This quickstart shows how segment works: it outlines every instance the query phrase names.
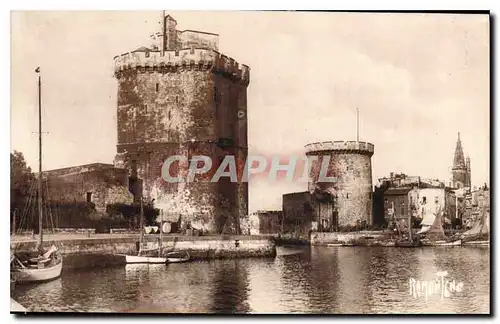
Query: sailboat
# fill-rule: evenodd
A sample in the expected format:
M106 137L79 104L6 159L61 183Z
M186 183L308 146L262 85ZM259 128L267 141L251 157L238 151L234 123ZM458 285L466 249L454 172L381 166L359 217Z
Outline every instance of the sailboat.
M17 283L33 283L49 281L59 278L62 271L63 259L61 253L55 245L46 251L43 247L43 217L42 190L42 129L41 106L41 83L40 68L38 67L35 72L38 73L38 93L39 127L39 161L38 184L38 202L39 234L36 246L34 251L26 251L11 254L10 270L12 279Z
M411 213L409 213L408 218L408 223L407 227L408 229L408 237L406 238L401 237L400 239L395 242L395 246L398 247L417 247L421 246L421 243L418 236L413 238Z
M162 226L160 226L160 236L158 245L158 249L144 249L144 219L143 200L141 197L140 227L140 231L139 250L137 255L125 255L126 263L129 264L161 264L167 263L167 258L162 256ZM161 217L160 224L164 223L163 222L163 213L160 213ZM156 256L153 255L156 254Z
M422 229L416 234L426 236L421 241L423 246L460 246L462 243L461 239L456 240L454 239L447 238L444 232L442 221L442 215L443 213L441 209L437 209L434 213L426 213L422 222Z
M473 225L471 229L464 233L463 233L462 237L465 246L490 246L490 237L489 222L490 212L486 211L486 207L483 205L481 209L481 213Z

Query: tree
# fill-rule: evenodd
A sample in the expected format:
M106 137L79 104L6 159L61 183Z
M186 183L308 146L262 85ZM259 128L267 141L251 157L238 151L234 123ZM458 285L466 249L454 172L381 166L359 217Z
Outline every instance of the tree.
M31 168L27 166L23 153L16 151L10 154L11 172L11 208L22 208L25 201L29 196L30 192L30 187L34 184L35 176L31 170Z
M11 198L10 207L12 211L16 210L18 217L23 210L24 206L30 195L30 190L34 184L35 176L26 162L23 153L15 151L10 154L11 176L11 192L10 190Z

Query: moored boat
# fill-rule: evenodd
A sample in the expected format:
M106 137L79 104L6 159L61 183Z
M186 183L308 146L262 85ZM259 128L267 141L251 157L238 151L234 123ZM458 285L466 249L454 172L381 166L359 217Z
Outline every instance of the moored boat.
M462 240L448 241L425 241L425 240L422 242L423 246L461 246L462 244Z
M154 249L150 249L144 250L143 246L145 227L143 226L144 220L143 201L141 197L141 203L140 226L141 230L140 234L139 249L137 255L124 255L126 264L141 264L139 263L148 264L159 264L167 262L167 258L162 256L162 230L161 225L160 227L160 237L158 243L158 248ZM160 221L160 225L163 223L163 213L160 213L162 217ZM151 254L157 254L154 256Z
M170 263L181 263L190 261L190 256L189 252L185 252L185 254L183 254L179 252L171 252L167 253L167 262Z
M44 282L56 279L60 277L62 270L63 257L54 244L47 252L43 247L43 228L44 210L42 200L44 196L42 190L42 135L41 102L41 81L40 70L38 67L35 72L38 73L38 83L39 133L39 158L38 187L37 195L33 198L38 202L38 238L36 246L33 250L20 252L15 250L11 255L10 270L12 278L18 283ZM30 207L28 203L27 209Z
M490 244L489 240L484 240L482 241L473 241L463 242L463 246L484 246L489 247L490 245Z
M161 264L163 264L167 262L167 258L163 257L154 257L142 256L136 255L138 256L130 255L125 255L126 261L127 264L140 263Z
M407 240L398 240L400 241L396 241L394 244L395 247L407 247L411 248L414 247L418 247L422 246L422 243L418 240L411 240L413 241Z

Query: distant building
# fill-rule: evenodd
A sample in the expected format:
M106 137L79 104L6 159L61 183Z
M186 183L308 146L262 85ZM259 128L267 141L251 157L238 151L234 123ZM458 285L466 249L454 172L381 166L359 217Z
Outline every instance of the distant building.
M314 208L311 194L307 191L303 192L284 194L282 198L283 212L283 232L294 234L301 236L303 235L307 236L310 230L317 230L317 226L313 226L313 223L317 223L318 221L314 216Z
M313 196L314 216L314 221L319 222L318 226L330 231L353 228L364 224L372 225L372 171L371 158L374 153L374 145L370 143L357 141L334 141L330 142L313 143L306 145L306 155L311 158L317 158L312 163L310 171L308 187L309 191ZM326 174L322 175L322 164L325 159L329 160ZM329 177L332 181L321 180L321 176Z
M409 188L389 188L384 194L384 218L388 220L394 220L396 221L407 220L409 216L410 203L409 200L409 192L413 189Z
M445 187L445 183L437 179L433 179L419 176L410 176L403 173L395 173L391 172L389 176L378 179L379 185L385 184L392 188L409 187L413 186L426 187Z
M133 203L133 196L129 189L129 182L128 171L120 168L115 168L113 164L96 163L84 165L52 170L44 171L43 175L46 187L48 191L48 198L52 204L59 204L79 202L87 202L95 204L95 207L98 212L105 212L107 204L120 203Z
M427 212L433 212L436 208L436 202L442 208L444 225L450 226L453 224L460 224L462 221L454 221L457 217L456 210L456 198L454 190L451 188L446 187L444 188L414 188L409 193L409 199L412 212L412 216L422 219Z
M259 234L277 234L281 232L282 228L283 219L283 215L282 211L257 211L257 213L259 224Z
M453 163L452 170L452 188L471 188L471 170L470 159L468 156L465 160L461 141L460 138L460 132L458 132L458 137L456 145Z
M463 208L464 212L462 221L465 227L470 227L480 217L482 212L490 213L490 189L485 185L478 189L473 189L472 191L465 194L464 204Z
M435 201L437 200L444 213L444 222L447 224L458 223L453 219L457 218L457 201L454 188L446 187L444 183L436 179L431 179L418 176L408 176L405 174L397 174L391 173L389 177L380 178L379 183L374 192L374 218L378 225L387 224L393 221L399 222L404 221L406 224L410 216L422 219L426 212L435 210Z

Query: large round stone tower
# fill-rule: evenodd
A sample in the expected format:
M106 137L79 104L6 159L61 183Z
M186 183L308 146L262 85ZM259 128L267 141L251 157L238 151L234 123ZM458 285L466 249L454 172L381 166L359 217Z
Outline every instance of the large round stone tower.
M324 222L329 229L340 230L344 227L350 227L365 223L372 224L372 173L371 158L374 153L374 145L370 143L354 141L335 141L329 142L313 143L306 145L306 154L310 160L311 165L309 177L309 191L315 196L317 220L320 224ZM320 179L320 173L324 178ZM321 165L325 165L324 170Z
M249 83L249 68L218 52L218 35L188 30L180 31L176 29L177 23L170 15L163 18L162 32L158 33L160 42L150 47L142 47L115 57L115 76L118 82L117 109L117 123L118 139L115 165L129 169L131 188L137 198L154 199L154 206L162 210L166 219L188 221L195 227L210 233L240 233L239 218L247 214L248 189L246 183L232 183L226 177L217 182L210 182L210 176L226 155L234 155L238 161L245 161L247 154L247 87ZM184 179L188 169L188 162L193 156L200 155L209 156L213 163L211 173L204 176L197 176L193 182L167 182L162 177L162 167L165 160L176 155L184 156L187 160L171 164L170 173L174 177L179 176Z

